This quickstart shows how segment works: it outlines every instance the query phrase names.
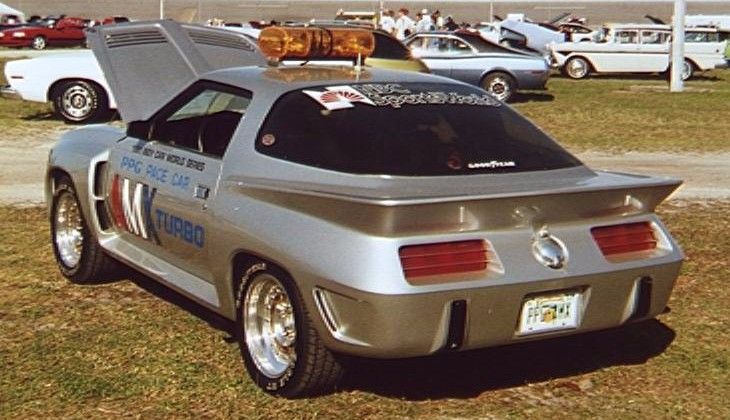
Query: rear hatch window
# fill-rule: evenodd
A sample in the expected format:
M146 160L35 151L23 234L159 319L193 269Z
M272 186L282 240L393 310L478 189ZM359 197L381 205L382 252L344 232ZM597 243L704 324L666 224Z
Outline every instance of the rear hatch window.
M325 86L289 92L278 99L265 120L256 142L256 150L268 156L318 168L348 173L405 176L444 176L550 170L577 166L581 163L526 119L482 90L465 85L444 83L406 83L396 84L362 83L343 86Z

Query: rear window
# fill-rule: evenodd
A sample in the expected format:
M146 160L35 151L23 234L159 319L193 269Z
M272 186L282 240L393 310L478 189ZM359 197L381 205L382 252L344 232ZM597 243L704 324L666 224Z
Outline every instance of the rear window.
M347 173L410 176L431 176L518 172L548 170L577 166L581 163L523 117L482 90L465 85L430 83L375 84L363 83L344 86L325 86L286 93L276 102L266 119L256 141L256 150L265 155L305 165Z

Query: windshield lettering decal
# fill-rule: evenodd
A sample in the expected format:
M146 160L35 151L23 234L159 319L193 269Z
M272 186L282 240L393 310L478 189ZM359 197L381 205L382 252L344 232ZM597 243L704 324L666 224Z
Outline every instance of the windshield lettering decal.
M328 111L351 108L357 103L363 103L368 105L398 109L406 105L443 105L447 104L458 105L487 106L500 107L501 102L488 93L480 94L475 93L463 94L457 92L435 91L415 92L398 84L364 84L353 86L338 86L326 87L324 91L303 90L303 92L315 100Z

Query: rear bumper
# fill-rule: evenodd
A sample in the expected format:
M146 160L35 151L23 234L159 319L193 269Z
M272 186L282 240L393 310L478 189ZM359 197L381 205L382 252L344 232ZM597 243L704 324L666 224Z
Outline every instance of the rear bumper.
M443 292L406 295L381 295L349 290L334 291L318 288L313 290L315 310L311 313L322 322L324 340L330 348L337 352L375 358L397 358L422 356L450 350L467 350L573 334L616 327L634 321L651 318L661 313L666 307L681 265L681 259L664 264L628 270L534 282L525 282L474 289L452 290ZM521 335L517 333L522 305L527 296L569 290L582 290L583 301L577 328L533 335Z
M5 85L1 87L0 88L0 96L3 98L7 99L22 100L22 98L18 91L14 89L9 85Z

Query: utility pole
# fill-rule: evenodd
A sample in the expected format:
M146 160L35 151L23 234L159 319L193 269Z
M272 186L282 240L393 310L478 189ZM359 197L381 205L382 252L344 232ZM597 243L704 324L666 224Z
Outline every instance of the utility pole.
M686 0L675 0L674 9L672 39L671 51L670 88L670 92L683 92L683 87L682 74L684 66L685 25L686 4Z

